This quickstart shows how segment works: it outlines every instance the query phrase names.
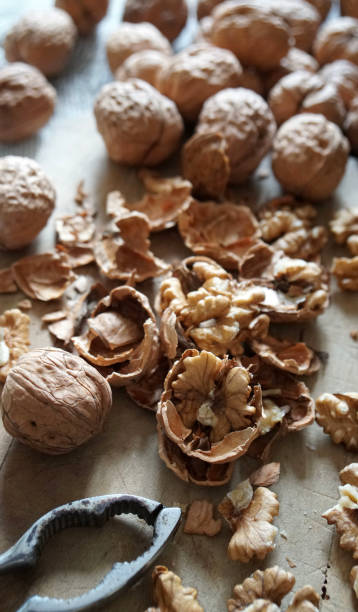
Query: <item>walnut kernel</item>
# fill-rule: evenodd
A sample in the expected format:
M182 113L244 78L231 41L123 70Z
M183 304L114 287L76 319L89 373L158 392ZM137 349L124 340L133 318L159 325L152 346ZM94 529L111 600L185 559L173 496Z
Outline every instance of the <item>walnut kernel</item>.
M342 443L350 450L358 450L358 421L357 417L358 403L358 393L333 394L329 393L324 393L316 399L316 417L317 421L323 428L325 432L331 436L333 442L337 444Z
M4 312L0 317L0 381L4 383L10 370L22 355L28 352L30 343L29 333L30 327L30 318L17 309L12 309Z
M184 532L188 534L194 534L211 536L215 536L221 530L222 524L221 518L216 520L213 517L213 513L214 509L213 504L204 500L196 500L191 503L187 514L184 528Z

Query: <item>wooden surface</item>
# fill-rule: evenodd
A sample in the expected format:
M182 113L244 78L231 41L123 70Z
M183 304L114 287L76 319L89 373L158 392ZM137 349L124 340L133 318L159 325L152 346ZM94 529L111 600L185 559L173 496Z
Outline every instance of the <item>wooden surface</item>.
M309 582L320 592L326 579L329 599L321 601L321 612L357 610L347 576L353 563L351 556L339 549L334 532L321 517L321 513L333 505L337 497L338 471L356 457L335 444L315 425L305 431L288 437L275 448L274 459L281 462L281 480L273 488L279 495L280 513L275 522L283 536L278 536L276 550L264 561L245 565L227 560L226 549L230 534L226 528L215 538L184 535L182 529L160 559L182 577L184 584L198 587L200 601L207 612L223 612L233 587L258 567L262 568L278 563L289 570L287 559L295 563L296 589ZM154 415L133 404L123 391L115 391L113 409L102 435L71 454L59 457L46 457L14 441L0 429L0 552L11 545L34 520L53 507L80 497L118 492L137 494L157 499L168 505L188 504L191 500L205 498L218 503L230 487L208 490L184 483L165 467L158 456ZM11 153L31 156L37 159L52 178L58 192L57 215L74 209L73 198L78 181L84 179L86 189L94 196L101 216L107 191L119 187L130 197L135 197L139 188L134 171L123 169L108 161L102 141L96 131L91 109L96 91L112 77L105 61L104 40L119 20L120 2L112 0L111 11L94 36L80 41L65 74L53 81L60 95L56 115L41 133L25 143L0 148L0 155ZM75 596L87 590L103 576L115 561L133 558L147 545L151 534L139 521L118 519L110 522L101 530L71 530L58 535L46 547L38 567L32 571L0 577L0 612L14 612L30 594L37 593L63 597ZM350 330L357 328L358 296L340 293L332 282L332 306L317 322L280 329L293 337L303 333L306 341L316 349L328 353L328 361L309 383L314 398L323 391L335 392L357 391L358 371L358 345L349 336ZM344 179L333 200L319 206L321 221L328 222L337 207L357 204L358 169L356 160L351 159ZM125 611L142 612L151 602L151 583L149 574L143 581L106 608L106 612ZM175 229L157 234L153 240L155 253L171 261L187 253ZM24 8L50 5L44 0L0 0L0 36ZM253 181L236 195L257 203L280 192L273 178ZM39 319L40 315L56 309L52 304L36 304L31 312L31 346L43 346L52 342ZM51 248L54 243L54 217L38 240L22 254ZM257 463L244 457L236 465L232 486L247 476ZM1 311L16 304L23 295L0 296ZM138 287L152 296L157 283L147 282ZM14 260L15 255L2 254L1 268ZM338 250L330 244L325 253L327 263ZM269 160L265 160L262 167L270 168Z

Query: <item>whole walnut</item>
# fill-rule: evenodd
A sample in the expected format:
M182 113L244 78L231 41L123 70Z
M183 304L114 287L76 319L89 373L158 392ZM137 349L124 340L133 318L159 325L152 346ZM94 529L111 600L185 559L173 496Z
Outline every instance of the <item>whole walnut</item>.
M264 81L265 91L269 92L276 83L282 78L287 75L300 70L304 70L313 73L317 72L319 69L319 63L308 53L295 47L291 47L285 57L281 60L278 68L262 75Z
M339 93L346 107L349 107L352 101L358 94L358 66L350 61L342 59L344 60L337 60L331 63L324 65L319 72L319 74L326 82L331 83L336 86Z
M239 86L242 73L241 65L233 53L227 50L204 44L198 44L190 46L172 57L159 73L156 84L157 89L163 94L174 101L183 117L190 122L197 119L203 104L207 99L222 89Z
M33 65L47 76L55 76L63 70L68 61L76 40L77 32L75 25L71 17L63 10L56 8L46 10L32 11L19 19L7 34L4 43L6 57L9 62L22 61Z
M97 123L97 127L103 138L110 158L117 162L130 165L144 165L153 166L160 163L166 159L178 148L183 131L183 121L174 103L160 93L149 84L139 79L132 79L124 82L118 81L105 85L100 92L96 100L94 110Z
M110 68L113 74L117 69L128 57L133 54L143 50L155 50L168 55L172 55L172 50L169 42L156 27L149 23L132 23L124 22L111 34L107 41L106 46L107 57Z
M256 69L247 67L248 68L244 68L241 76L239 86L245 88L250 89L258 94L262 96L264 95L265 89L262 73L259 73Z
M86 35L92 32L95 27L106 15L109 3L109 0L56 0L55 6L67 12L72 18L80 34Z
M23 63L17 62L3 66L0 70L0 142L15 142L29 137L45 125L53 113L57 98L55 89L46 79L40 71L33 67Z
M22 356L8 374L2 394L1 403L3 424L8 433L22 442L41 452L54 455L67 453L86 442L101 431L112 404L112 396L109 384L96 369L80 357L54 347L49 347L34 350Z
M22 248L32 242L45 225L54 208L56 194L53 186L41 168L35 161L25 157L13 156L0 157L0 247L8 249L15 249Z
M124 11L123 20L129 22L148 22L154 24L165 37L171 41L176 38L184 27L186 23L188 15L188 8L186 0L158 0L126 0Z
M349 141L351 146L352 151L356 156L358 153L358 97L353 100L351 104L345 120L344 126L344 130L347 137Z
M329 197L337 187L344 174L349 152L349 144L338 127L321 115L308 113L304 113L293 117L284 123L278 131L273 144L272 166L275 176L285 190L311 200L321 200Z
M250 66L263 70L270 70L278 66L282 58L287 54L290 44L290 34L288 26L280 17L275 15L269 5L258 0L228 0L215 8L212 14L213 20L210 36L210 40L214 45L228 49L234 53L243 65Z
M355 64L358 64L358 20L350 17L342 17L335 19L329 20L321 27L319 31L313 47L314 54L317 60L321 65L329 63L339 59L345 59Z
M293 42L294 46L305 51L310 52L318 30L321 20L320 15L316 9L309 1L303 0L285 0L283 3L282 0L265 0L265 5L269 6L273 13L281 18L289 29Z
M210 15L213 10L216 6L224 1L225 0L198 0L197 9L197 14L198 20L201 20L206 17Z
M341 14L344 16L348 16L356 18L358 18L358 5L356 1L357 0L340 0L340 2Z
M158 74L170 61L170 57L162 52L149 49L137 52L127 58L115 72L115 79L121 81L133 78L141 79L149 83L155 87L156 85Z
M333 84L325 82L321 77L316 74L312 74L306 71L297 71L284 77L274 86L269 95L268 102L278 125L280 125L296 114L307 112L322 114L329 120L342 126L345 116L345 108L342 100L336 88Z
M331 8L332 4L332 0L305 0L308 2L317 10L320 16L322 22L325 20ZM358 16L358 11L357 14Z

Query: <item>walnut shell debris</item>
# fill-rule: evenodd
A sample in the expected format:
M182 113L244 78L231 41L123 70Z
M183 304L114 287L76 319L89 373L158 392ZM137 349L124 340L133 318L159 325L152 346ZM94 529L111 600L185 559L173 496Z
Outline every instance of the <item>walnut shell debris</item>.
M358 65L358 48L357 44L358 34L358 20L351 17L342 17L327 21L320 29L313 47L314 54L318 62L322 65L341 59L347 60Z
M262 466L256 470L251 474L249 478L251 485L259 487L267 487L272 485L278 482L280 475L280 463L273 462Z
M304 113L293 117L287 121L280 127L274 140L273 147L272 168L277 179L286 190L290 192L311 200L322 200L329 197L337 187L344 174L348 157L349 147L348 142L336 125L322 116L309 113Z
M33 241L46 224L54 208L56 195L54 187L42 169L35 161L25 157L7 156L0 159L0 246L9 249L17 249L28 245Z
M239 86L242 69L238 59L228 50L205 44L197 44L188 47L170 58L158 75L156 86L160 92L175 102L183 118L188 121L195 121L198 116L205 101L219 91L225 89Z
M355 0L340 0L341 15L346 16L350 16L356 18L358 18L358 8L356 4Z
M263 570L257 570L241 584L237 584L233 590L233 598L228 601L228 612L239 612L245 610L246 607L258 600L265 599L280 606L282 600L291 590L295 583L295 579L293 575L277 566Z
M189 180L193 186L194 193L201 197L221 198L224 194L230 178L231 169L228 154L228 147L226 139L220 134L214 133L205 133L195 135L186 142L182 150L182 170L183 176Z
M110 36L107 41L106 48L109 65L113 74L118 69L129 56L139 51L148 50L153 50L161 52L167 55L171 55L172 51L168 41L155 26L150 23L135 23L123 22Z
M31 11L20 18L13 26L5 38L4 45L6 57L9 62L22 61L33 65L47 76L54 76L62 72L69 59L76 40L77 32L74 22L68 13L58 8L51 8L46 10Z
M97 97L94 109L98 130L102 136L109 156L113 161L129 165L143 165L154 166L168 158L178 147L183 131L183 123L180 115L174 103L161 94L148 83L137 79L121 82L117 81L104 86Z
M69 452L87 441L101 431L112 404L111 388L98 371L79 357L57 348L49 347L34 350L21 357L8 375L2 394L2 415L4 427L13 437L39 451L50 454L61 454Z
M346 107L349 108L358 91L358 66L355 64L345 59L339 59L323 66L319 72L319 76L325 80L328 83L335 85Z
M228 546L228 554L231 560L247 563L254 557L260 559L264 559L275 547L275 539L279 530L272 523L274 518L279 512L279 503L277 499L277 495L265 487L259 487L254 491L252 499L247 507L237 509L235 503L233 492L223 500L218 507L219 511L229 524L234 532Z
M48 301L56 299L62 296L68 286L72 283L75 278L70 265L68 257L64 253L48 252L49 253L38 254L22 258L15 262L12 266L12 272L15 280L20 289L30 298L44 301Z
M163 566L156 566L152 574L153 582L153 596L155 603L160 611L171 612L204 612L204 610L197 600L197 590L191 587L183 587L181 579L175 574Z
M56 219L56 230L59 242L65 245L74 246L85 243L89 243L95 235L95 228L93 220L93 216L86 211L82 211L78 213L64 216Z
M159 72L169 63L170 57L165 53L150 49L144 49L133 54L127 57L123 63L118 68L115 72L115 79L121 81L133 78L144 80L156 88L157 81Z
M5 269L0 269L0 294L7 293L16 293L17 291L17 286L13 278L12 272L11 268L3 268Z
M304 342L294 342L290 340L279 340L273 337L268 336L263 339L252 339L249 344L256 354L259 355L264 362L277 368L297 375L310 375L317 371L320 367L320 362L313 350L308 347Z
M313 74L317 72L319 68L318 62L308 53L295 47L291 47L286 56L281 59L279 67L274 70L263 75L265 90L269 92L279 80L291 73L302 70L307 71Z
M156 26L161 33L171 41L177 38L186 23L188 15L188 6L186 0L166 0L164 6L162 0L126 0L123 17L124 22L148 22Z
M187 534L214 536L221 531L222 524L221 519L214 519L213 515L214 511L214 507L213 504L205 500L196 500L191 503L187 513L184 531Z
M331 269L332 274L336 277L338 285L342 290L347 291L358 291L358 255L355 256L350 258L343 257L335 258L334 257L333 262Z
M80 336L72 337L73 344L80 355L94 365L108 367L107 381L114 386L122 386L138 380L153 371L157 365L159 357L159 336L154 316L147 298L142 294L131 287L123 286L115 289L107 296L101 299L87 320L87 330Z
M236 269L241 256L254 244L261 234L257 220L247 206L233 204L229 202L220 204L212 202L199 202L193 199L188 207L180 214L178 221L178 228L186 246L198 255L205 255L212 258L225 267Z
M28 352L30 343L29 330L30 332L30 318L17 309L12 309L6 311L0 315L0 381L5 382L8 373L22 355Z
M55 6L67 12L73 20L80 34L85 35L90 34L98 23L105 17L109 4L109 0L56 0Z
M338 444L342 443L350 450L354 451L358 450L358 421L357 417L358 403L358 394L353 392L340 394L323 393L316 399L316 417L318 424L322 426L325 432L330 435L334 443Z

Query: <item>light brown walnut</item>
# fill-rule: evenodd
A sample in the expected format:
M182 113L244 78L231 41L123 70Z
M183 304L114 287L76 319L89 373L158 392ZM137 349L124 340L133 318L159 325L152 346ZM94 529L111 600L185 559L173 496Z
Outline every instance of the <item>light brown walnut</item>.
M221 531L222 524L221 519L214 519L213 515L214 509L213 504L205 500L196 500L191 503L187 513L184 531L187 534L214 536Z
M96 99L94 109L98 130L102 136L110 158L119 163L130 165L144 165L153 166L158 164L172 155L178 147L183 133L183 121L174 103L161 94L148 83L139 79L132 79L124 82L115 81L103 87Z
M156 26L163 35L171 41L177 37L185 26L188 15L188 6L186 0L165 0L165 4L160 0L126 0L124 9L123 20L126 22L132 22L137 23L144 22L148 22Z
M357 517L358 503L357 471L358 467L357 463L352 463L340 472L340 478L343 485L339 487L339 491L340 497L337 504L325 512L322 516L327 520L328 524L334 524L340 537L339 543L343 549L351 552L354 559L358 559L358 521Z
M358 65L358 20L351 17L342 17L327 21L321 28L315 40L313 48L314 56L321 65L330 63L336 60L347 60Z
M240 612L247 609L245 608L259 599L265 599L280 606L282 600L291 590L295 583L295 579L293 575L277 566L273 566L264 570L257 570L241 584L237 584L233 590L233 598L228 601L228 612Z
M112 404L111 388L98 371L79 357L57 348L50 347L35 350L22 356L8 375L2 394L2 416L4 427L13 437L39 451L53 455L66 453L86 442L101 431Z
M319 70L319 63L308 53L295 47L291 47L285 57L281 59L279 67L276 69L263 75L265 89L268 93L279 80L291 73L302 70L307 71L313 74Z
M342 290L347 291L358 291L358 254L350 258L342 257L334 258L333 263L331 269L332 274L336 277L338 285Z
M358 7L355 1L356 0L340 0L341 15L346 16L350 16L356 18L358 18Z
M325 432L330 435L334 443L338 444L342 443L350 450L354 451L358 450L358 420L357 416L358 404L358 394L353 392L340 394L323 393L316 399L316 417L317 421L323 428Z
M295 593L294 597L291 603L286 610L286 612L319 612L319 606L321 601L320 597L314 589L310 586L305 586Z
M81 212L56 218L56 230L59 242L65 245L74 246L85 243L89 243L93 239L95 232L95 228L93 216L86 211L81 211Z
M29 330L30 332L30 318L17 309L12 309L6 311L0 315L0 381L5 382L8 373L22 355L28 352L30 343Z
M56 0L55 6L67 12L73 20L78 30L81 35L87 35L91 33L95 27L106 15L109 3L109 0Z
M156 566L152 574L153 582L153 598L160 612L204 612L204 610L197 600L197 590L191 587L184 587L180 578L175 574L163 566Z
M139 51L126 58L123 63L119 66L115 72L115 79L121 81L133 78L144 80L156 88L157 81L159 72L169 63L170 59L168 55L160 51L148 49Z
M197 11L198 20L202 20L204 18L210 15L214 8L219 4L225 0L198 0Z
M293 117L284 123L278 131L273 143L272 168L277 179L286 190L290 192L314 201L327 199L333 192L343 178L348 157L349 145L347 140L337 126L322 116L309 113L304 113Z
M33 65L47 76L55 76L62 72L70 57L76 40L77 32L75 24L68 13L58 8L51 8L46 10L31 11L20 18L13 26L5 38L4 45L6 57L9 62L22 61Z
M171 47L168 41L155 26L149 23L136 23L122 22L110 36L107 41L106 46L107 57L110 68L113 73L118 69L129 56L139 51L148 50L155 50L170 56L172 53Z
M0 142L14 142L28 138L39 130L48 122L54 111L57 98L55 89L36 68L20 62L15 62L0 68Z
M0 294L7 293L16 293L17 291L17 286L15 282L13 277L11 268L2 268L4 269L0 269Z
M228 146L226 141L221 134L212 133L196 134L186 142L182 150L182 175L189 180L193 186L194 193L200 197L221 198L224 194L230 178L230 163L228 155Z
M28 256L20 259L12 265L12 272L15 280L20 289L30 298L45 301L49 301L61 297L67 288L75 279L68 257L65 253L50 252Z
M323 66L319 72L319 76L327 82L335 85L346 107L349 108L358 92L358 66L355 64L345 59L339 59Z

